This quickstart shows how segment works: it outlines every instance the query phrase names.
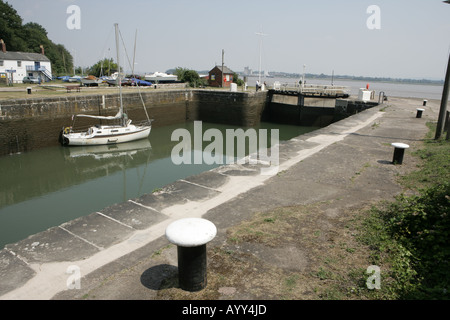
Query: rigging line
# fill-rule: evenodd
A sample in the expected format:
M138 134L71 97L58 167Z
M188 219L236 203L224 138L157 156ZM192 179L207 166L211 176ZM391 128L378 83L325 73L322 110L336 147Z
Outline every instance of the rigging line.
M144 108L145 113L147 118L147 120L150 124L150 119L146 108L145 103L140 90L140 86L138 84L137 86L139 95ZM134 73L134 69L131 65L131 63L128 54L120 29L119 30L119 34L122 41L123 46L125 51L126 56L131 69L132 69Z
M149 123L150 125L150 121L146 108L145 103L142 96L140 89L140 87L137 83L138 91L139 95L144 108L145 113L147 118L147 120ZM135 58L136 54L137 35L137 28L135 34L134 51L133 60L132 71L132 75L134 75Z
M127 58L130 69L132 69L131 62L126 48L123 37L122 36L120 29L119 30L119 34L122 41L123 46L125 53L125 54Z
M134 75L135 62L136 50L137 34L137 30L136 28L135 36L134 49L133 60L132 71L132 75Z
M114 27L112 27L111 26L110 31L107 37L104 45L103 48L102 53L103 51L103 57L105 57L106 47L108 47L108 44L110 41L111 36L114 30ZM110 49L109 47L108 49Z
M110 38L114 30L114 27L111 27L108 35L106 39L103 47L101 53L102 51L103 55L101 58L101 76L103 72L103 60L105 59L106 53L105 55L106 50L106 46L107 48L109 41L110 43Z

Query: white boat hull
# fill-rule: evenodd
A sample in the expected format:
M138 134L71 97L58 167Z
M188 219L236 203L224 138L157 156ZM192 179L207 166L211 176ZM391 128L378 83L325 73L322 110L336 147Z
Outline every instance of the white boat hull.
M82 79L81 82L84 86L98 86L98 85L103 83L103 80L99 79L94 80L88 79Z
M148 137L151 130L151 126L144 126L142 127L138 126L130 125L126 127L111 126L91 127L87 132L73 133L62 133L62 139L61 144L69 146L78 146L99 145L103 145L123 143L143 139Z

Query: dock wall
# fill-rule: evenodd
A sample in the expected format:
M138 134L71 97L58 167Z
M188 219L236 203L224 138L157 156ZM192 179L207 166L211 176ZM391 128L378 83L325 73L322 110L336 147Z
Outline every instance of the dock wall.
M372 106L356 104L350 101L325 98L314 98L274 95L267 91L261 92L237 92L201 89L181 90L157 90L123 93L123 101L129 118L137 121L147 119L142 105L143 101L150 118L154 119L153 126L158 127L197 120L246 127L256 126L260 121L266 121L297 125L322 127ZM62 128L73 124L72 116L76 114L84 114L110 116L117 113L119 106L119 94L91 95L73 95L68 94L58 97L21 99L0 101L0 156L51 146L59 144L58 137ZM77 118L75 127L87 127L97 121L87 118Z
M72 125L72 118L73 114L113 115L118 111L119 101L119 94L95 95L73 95L67 94L67 96L44 98L32 98L0 101L0 156L46 147L58 144L58 134L63 127ZM154 119L153 126L157 127L196 120L243 126L253 126L261 120L261 115L265 107L267 94L263 92L257 93L202 90L181 90L159 91L158 90L139 93L123 93L123 102L130 119L137 121L147 119L142 104L143 100L150 118ZM80 127L92 124L93 119L83 118L78 118L75 126Z

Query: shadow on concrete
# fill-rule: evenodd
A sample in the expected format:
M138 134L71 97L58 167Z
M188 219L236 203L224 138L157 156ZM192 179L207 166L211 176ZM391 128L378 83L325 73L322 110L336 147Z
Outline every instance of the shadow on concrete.
M389 165L393 165L395 164L391 161L385 160L377 160L378 163L383 164Z
M350 135L361 137L374 138L380 138L394 140L401 140L410 141L425 142L431 140L433 139L428 139L424 138L418 139L409 138L401 137L392 137L386 136L372 135L356 133L350 133Z
M162 264L151 267L143 272L140 278L141 284L150 289L154 290L158 290L170 288L178 288L178 267L166 264Z

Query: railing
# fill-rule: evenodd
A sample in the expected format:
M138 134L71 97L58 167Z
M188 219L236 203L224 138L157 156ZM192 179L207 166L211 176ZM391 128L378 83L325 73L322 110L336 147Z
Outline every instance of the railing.
M27 66L26 67L26 71L41 71L43 72L48 71L45 66L40 66L40 67L29 65Z
M274 83L274 90L279 91L292 91L301 93L306 94L320 94L324 95L345 94L350 94L350 88L345 86L323 85L305 85L301 86L300 84L296 83Z
M38 66L40 67L34 66L26 66L26 71L29 72L42 72L47 78L51 80L52 78L52 76L49 70L44 66Z

